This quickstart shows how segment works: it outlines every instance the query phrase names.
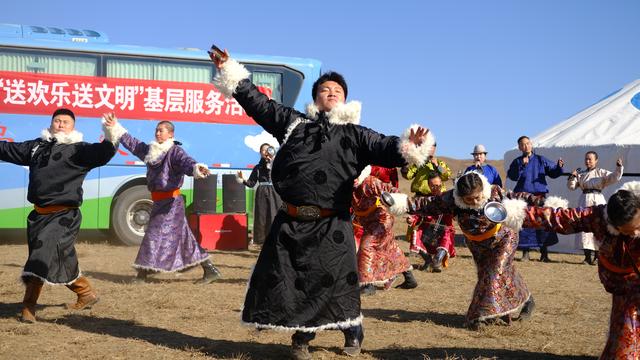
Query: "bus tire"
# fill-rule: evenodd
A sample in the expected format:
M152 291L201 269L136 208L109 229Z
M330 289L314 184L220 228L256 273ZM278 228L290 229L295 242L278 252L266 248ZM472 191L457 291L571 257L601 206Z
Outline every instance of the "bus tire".
M121 243L131 246L138 246L141 244L150 216L153 203L149 192L146 186L142 185L137 185L123 191L118 195L112 208L111 219L111 229L114 235Z

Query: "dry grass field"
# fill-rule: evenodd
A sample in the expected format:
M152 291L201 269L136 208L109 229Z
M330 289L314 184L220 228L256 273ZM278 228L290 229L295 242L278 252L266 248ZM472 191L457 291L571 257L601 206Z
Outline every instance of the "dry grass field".
M17 280L28 251L26 245L2 232L0 250L0 359L286 359L291 335L272 331L258 332L240 325L239 318L246 282L259 250L212 253L225 278L208 286L197 286L191 283L202 275L199 268L180 274L155 276L151 283L140 285L129 284L135 273L130 266L136 255L137 248L111 245L106 237L89 240L83 232L77 248L83 273L90 277L102 300L90 310L70 312L61 307L63 303L74 299L74 293L63 287L44 287L37 310L38 324L29 325L16 321L24 289ZM459 255L444 273L417 272L419 287L413 290L394 289L362 299L365 333L363 359L581 359L597 357L604 345L607 329L610 299L599 283L595 267L577 264L582 260L579 256L553 254L554 263L518 262L517 266L536 298L537 308L531 321L508 326L495 326L473 331L463 328L463 320L475 281L475 267L466 248L458 247ZM319 333L311 348L314 359L348 359L340 354L343 338L339 331ZM419 264L418 258L410 258L414 264ZM407 243L401 240L401 245L406 251Z

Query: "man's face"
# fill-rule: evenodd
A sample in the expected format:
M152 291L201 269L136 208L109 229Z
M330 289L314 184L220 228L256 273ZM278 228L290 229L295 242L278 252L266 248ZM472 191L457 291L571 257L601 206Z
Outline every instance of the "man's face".
M333 109L336 105L345 103L344 89L336 82L332 81L326 81L318 86L315 103L320 111L329 111Z
M486 160L486 153L474 153L473 155L474 161L480 162L481 164L485 162Z
M585 166L589 169L594 169L596 166L598 161L593 153L590 153L585 155Z
M68 134L74 130L75 122L71 116L63 114L59 114L54 117L51 122L50 129L51 134L61 133Z
M533 148L530 139L526 138L523 138L518 144L519 150L524 153L529 154L532 152Z
M431 190L431 194L434 195L441 195L442 191L441 192L442 182L441 178L437 177L428 180L429 189Z
M640 210L636 210L635 214L631 221L621 226L617 227L617 230L622 234L631 237L635 238L640 237Z
M166 125L158 125L156 128L155 135L156 141L159 143L163 143L167 140L174 137L174 133L169 130Z

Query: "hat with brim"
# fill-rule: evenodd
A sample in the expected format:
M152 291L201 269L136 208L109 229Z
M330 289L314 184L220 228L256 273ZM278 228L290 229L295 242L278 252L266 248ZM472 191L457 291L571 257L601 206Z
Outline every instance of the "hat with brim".
M485 146L481 144L477 144L479 145L475 145L472 153L471 154L471 155L482 154L487 154L487 152Z

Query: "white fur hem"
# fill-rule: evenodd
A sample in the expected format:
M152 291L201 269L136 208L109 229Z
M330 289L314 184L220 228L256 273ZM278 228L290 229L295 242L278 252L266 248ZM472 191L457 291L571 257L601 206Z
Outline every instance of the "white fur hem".
M546 207L550 207L555 209L558 208L568 208L568 202L566 199L556 196L550 196L546 198L543 206Z
M51 141L55 138L56 142L62 144L72 144L84 141L83 140L83 134L78 131L74 129L68 134L61 132L55 134L51 134L50 129L46 128L41 131L41 139L47 141Z
M390 196L394 199L394 204L389 207L389 212L394 215L399 216L406 214L409 210L408 201L408 195L401 193L390 193Z
M316 332L325 330L346 329L352 327L357 326L362 324L363 316L361 313L357 318L353 319L348 319L344 321L326 324L317 327L295 326L290 327L278 325L268 324L253 323L241 321L242 325L255 327L259 329L266 329L280 331L289 331L312 332Z
M132 267L138 270L145 270L160 273L172 273L177 272L191 268L196 266L206 261L211 259L211 255L206 255L208 256L203 259L199 260L195 262L172 270L168 270L156 268L148 266L133 264Z
M525 210L527 207L527 202L521 199L504 199L501 204L506 208L507 216L504 222L505 226L514 230L518 231L521 229L526 215Z
M207 177L208 176L204 173L200 171L199 166L201 166L207 168L209 167L206 164L202 163L196 163L194 166L193 171L193 175L194 179L202 179Z
M412 130L416 130L420 125L414 124L404 132L400 139L399 146L399 152L408 163L418 166L422 166L428 159L431 154L432 147L435 143L435 138L431 131L428 132L425 141L419 146L417 146L408 139Z
M214 86L227 98L231 98L237 87L240 81L249 78L250 72L240 63L233 59L229 58L222 66L213 80Z
M28 276L35 277L42 281L44 284L49 285L62 285L66 286L72 284L79 279L82 275L81 271L79 271L78 276L73 279L72 281L65 283L54 283L47 280L47 279L40 276L34 273L26 271L23 271L20 277L21 280L24 285L24 282L23 277Z
M105 139L111 142L116 147L121 138L128 131L118 122L113 126L109 127L105 126L105 122L103 120L102 124L102 128L105 135Z
M367 165L361 172L357 179L356 180L356 185L362 184L362 183L371 173L371 166L369 165Z
M632 181L624 184L622 186L619 190L624 190L629 191L635 194L636 196L640 196L640 181Z
M347 103L338 104L328 112L326 114L327 118L330 123L339 125L352 124L356 125L360 123L361 105L360 101L351 101ZM312 119L317 120L320 112L315 103L309 103L306 108L308 116Z

